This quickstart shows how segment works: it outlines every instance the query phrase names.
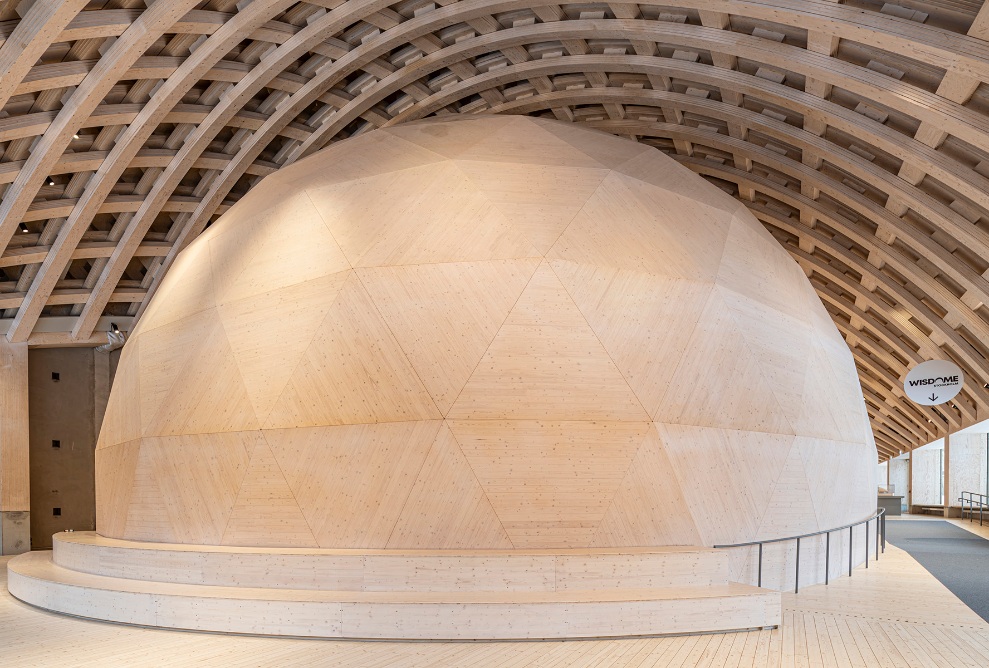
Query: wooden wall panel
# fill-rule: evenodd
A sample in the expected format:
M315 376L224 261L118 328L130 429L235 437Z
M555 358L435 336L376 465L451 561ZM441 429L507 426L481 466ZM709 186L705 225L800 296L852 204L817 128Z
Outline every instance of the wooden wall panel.
M718 291L712 291L654 417L659 422L749 430L779 434L792 434L793 430L764 374L760 361L749 347L726 302Z
M454 263L360 269L357 274L441 413L447 415L539 264L538 259L523 259L465 263Z
M219 543L226 545L316 547L317 542L267 442L263 438L256 441L247 469L236 496L236 501L224 527Z
M683 280L632 271L583 265L568 261L554 260L549 263L571 297L649 415L655 418L712 290L711 284Z
M656 424L660 439L665 448L689 510L697 526L704 544L729 544L753 539L769 506L773 491L767 480L778 481L795 437L787 435L669 424Z
M444 424L439 430L387 543L387 548L457 548L472 549L481 548L510 549L514 547L502 523L448 425Z
M649 419L642 406L549 265L542 263L448 414L451 419L486 419L617 420L640 421Z
M109 537L121 537L125 535L128 509L132 502L132 494L135 483L135 476L141 445L140 439L100 448L96 451L96 481L95 485L96 501L96 526L101 535Z
M712 282L717 272L729 222L721 211L691 202L690 207L676 207L677 220L668 216L662 209L672 206L671 193L613 171L606 177L546 256L551 259L567 260L594 266L613 267L674 278Z
M347 270L351 266L305 192L288 193L284 191L278 195L278 206L271 208L247 230L234 229L210 241L211 262L223 264L215 267L217 304L222 304L259 295ZM247 242L248 248L257 247L257 253L240 253L236 247L246 237L252 237Z
M224 303L218 307L218 314L258 421L264 423L305 353L350 274L344 271L258 295ZM270 363L273 358L279 360L278 364Z
M320 547L381 547L387 544L442 424L440 420L414 422L399 422L265 431L265 437Z
M381 317L357 276L352 274L342 289L279 400L268 417L265 427L273 429L289 427L437 419L441 416L395 338Z
M486 196L515 228L519 229L536 250L543 255L547 253L609 172L605 169L593 169L568 165L517 165L509 172L487 162L475 159L457 161L456 165Z
M703 544L697 525L681 489L665 447L653 425L649 430L627 472L592 541L594 547L608 547L628 545L696 545Z
M516 548L588 546L602 521L650 427L648 422L581 421L577 422L535 421L453 420L450 426L475 474Z

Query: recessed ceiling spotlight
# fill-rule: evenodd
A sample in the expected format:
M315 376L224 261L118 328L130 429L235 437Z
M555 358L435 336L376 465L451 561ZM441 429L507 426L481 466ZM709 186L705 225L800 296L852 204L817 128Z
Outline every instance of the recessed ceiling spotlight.
M21 222L19 225L19 229L21 233L27 233L30 231L29 230L25 223Z
M56 185L54 179L51 177L49 177L48 184L50 186L54 186Z
M75 133L73 136L74 139L79 139L80 137L78 133Z

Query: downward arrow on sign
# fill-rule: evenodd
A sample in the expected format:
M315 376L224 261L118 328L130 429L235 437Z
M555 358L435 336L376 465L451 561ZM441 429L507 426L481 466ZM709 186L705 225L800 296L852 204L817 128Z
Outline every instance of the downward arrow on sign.
M938 399L938 395L936 395L932 393L932 394L929 398L930 401L935 401Z

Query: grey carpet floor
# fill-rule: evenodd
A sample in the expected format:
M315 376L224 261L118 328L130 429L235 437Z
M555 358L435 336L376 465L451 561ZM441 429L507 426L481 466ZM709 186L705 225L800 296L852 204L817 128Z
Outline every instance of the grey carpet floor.
M887 541L907 552L976 613L989 623L989 541L942 520L891 520L886 521Z

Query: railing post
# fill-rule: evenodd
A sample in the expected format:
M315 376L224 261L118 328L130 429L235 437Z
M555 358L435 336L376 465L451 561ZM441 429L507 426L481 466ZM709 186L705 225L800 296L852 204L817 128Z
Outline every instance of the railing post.
M865 532L864 536L865 552L865 568L869 568L869 542L868 535L869 523L869 519L865 523Z
M852 575L853 549L853 527L849 527L849 577L853 576Z
M762 574L763 552L763 543L760 542L758 546L758 586L761 587L762 585Z
M885 512L882 517L882 549L884 554L885 549L886 539L886 517Z
M826 532L826 558L825 565L826 567L825 572L825 585L829 585L829 569L830 547L830 532Z
M793 593L798 593L799 589L799 570L800 548L800 539L799 536L796 540L796 550L795 573L795 592Z
M878 561L880 552L880 531L881 517L883 516L879 516L876 518L875 541L875 560Z

